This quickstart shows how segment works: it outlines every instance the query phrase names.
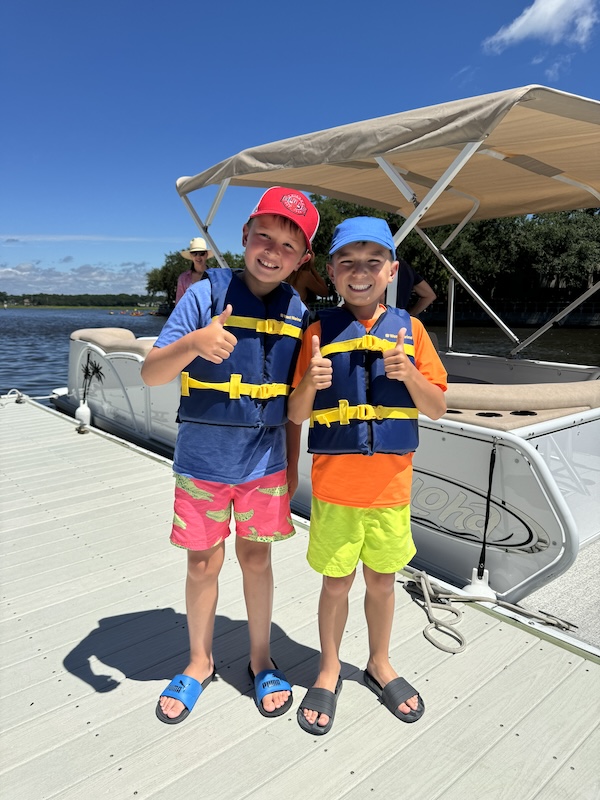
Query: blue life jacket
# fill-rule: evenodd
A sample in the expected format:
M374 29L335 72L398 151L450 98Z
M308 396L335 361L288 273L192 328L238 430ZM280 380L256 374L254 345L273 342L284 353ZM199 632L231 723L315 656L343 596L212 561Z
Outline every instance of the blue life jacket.
M256 297L241 279L241 270L209 269L206 273L211 284L212 307L211 317L219 315L229 303L234 311L224 326L237 337L237 343L229 358L217 365L197 356L181 374L181 396L178 419L182 421L250 427L272 427L287 423L287 401L303 332L303 322L306 311L296 291L284 283L263 299Z
M386 376L382 351L396 347L398 331L406 327L405 352L414 364L414 347L410 317L405 310L388 307L367 335L363 325L349 312L343 308L330 309L320 313L321 329L321 355L332 360L333 374L331 387L317 391L310 421L308 448L311 453L336 454L358 453L368 455L379 453L407 454L414 451L418 445L418 412L404 383Z

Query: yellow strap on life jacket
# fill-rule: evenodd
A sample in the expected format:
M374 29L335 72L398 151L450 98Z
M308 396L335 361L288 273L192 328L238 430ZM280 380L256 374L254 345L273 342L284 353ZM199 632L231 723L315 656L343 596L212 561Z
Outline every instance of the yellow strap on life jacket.
M368 350L378 352L383 352L392 349L396 347L396 340L383 339L366 333L363 337L337 342L333 342L322 347L321 354L324 357L334 353L349 352L357 350ZM404 348L406 354L414 357L415 352L414 345L405 343Z
M181 372L181 396L190 396L190 389L210 389L227 393L230 399L239 399L242 395L251 397L255 399L265 400L280 396L287 396L290 392L290 385L279 383L255 385L257 384L242 383L241 374L231 374L229 382L205 382L190 377L189 373Z
M405 408L396 407L374 406L367 404L360 404L356 406L350 406L348 400L340 399L338 407L316 410L311 413L310 420L310 428L316 423L331 427L331 423L338 422L342 425L348 425L351 420L414 419L418 419L418 409L409 407Z
M237 316L231 315L225 323L225 327L235 327L255 330L260 333L289 336L295 338L301 338L303 329L285 322L271 319L262 319L249 317Z

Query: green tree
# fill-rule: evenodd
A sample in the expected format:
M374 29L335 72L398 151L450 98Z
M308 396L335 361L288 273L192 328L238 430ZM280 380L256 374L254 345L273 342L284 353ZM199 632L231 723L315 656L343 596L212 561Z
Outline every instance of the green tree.
M147 275L146 289L149 294L165 294L167 303L171 305L175 304L177 281L180 274L190 268L191 262L183 257L179 251L166 254L164 263L162 267L152 269Z
M600 270L600 209L589 209L577 211L553 213L476 221L468 224L444 251L450 261L483 297L524 300L546 286L574 297L594 282ZM312 194L311 199L319 210L321 221L314 243L316 266L325 275L328 250L335 226L345 218L362 215L376 216L387 220L394 235L404 222L401 216L343 201ZM398 254L428 281L441 299L447 295L448 272L418 234L412 231L399 246ZM426 229L426 234L440 247L455 226L445 225Z
M518 271L522 279L524 240L523 233L524 217L513 217L478 221L466 226L457 238L453 240L445 251L450 261L478 291L488 298L505 294L505 287L513 285L512 278ZM435 240L443 241L440 234L446 236L451 227L445 226L445 231L435 231Z
M527 253L531 266L540 278L542 285L557 290L573 287L583 291L597 281L600 271L600 213L598 209L590 209L568 212L560 212L535 215L528 219L524 227Z

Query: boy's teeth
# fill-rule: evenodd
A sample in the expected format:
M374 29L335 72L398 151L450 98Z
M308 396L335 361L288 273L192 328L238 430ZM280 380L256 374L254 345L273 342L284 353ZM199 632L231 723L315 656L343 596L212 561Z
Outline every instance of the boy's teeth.
M350 285L350 288L354 290L365 290L369 288L369 285Z

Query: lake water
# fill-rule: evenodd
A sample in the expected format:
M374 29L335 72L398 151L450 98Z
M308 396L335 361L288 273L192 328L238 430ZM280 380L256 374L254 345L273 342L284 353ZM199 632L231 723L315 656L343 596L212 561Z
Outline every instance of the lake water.
M131 329L138 336L157 336L164 324L166 318L147 315L137 317L103 309L88 309L0 308L0 395L14 388L33 396L49 395L53 389L67 384L69 341L70 333L80 328L119 327ZM558 327L549 331L524 351L528 358L594 365L600 365L600 328L576 329ZM513 345L498 328L494 327L459 327L455 332L454 349L466 352L507 355ZM445 328L431 327L431 331L436 333L441 348L445 345ZM521 341L531 335L533 329L522 328L513 330Z
M69 343L69 336L73 331L83 328L111 327L128 328L138 336L157 336L167 318L149 315L137 316L122 314L117 310L111 315L108 309L90 309L0 308L0 394L4 394L10 389L15 388L32 396L48 395L55 388L67 385Z

